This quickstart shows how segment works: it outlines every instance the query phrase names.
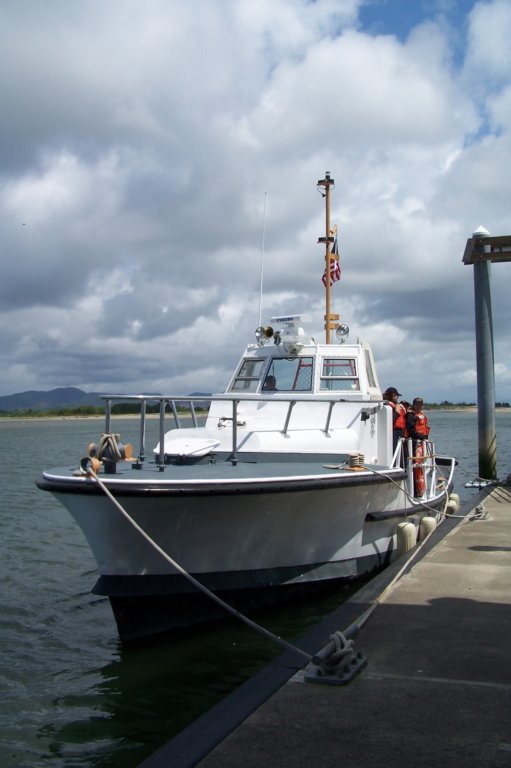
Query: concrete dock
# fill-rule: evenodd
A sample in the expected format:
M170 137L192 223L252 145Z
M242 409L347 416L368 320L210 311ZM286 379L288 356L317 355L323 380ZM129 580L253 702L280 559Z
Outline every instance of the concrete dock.
M379 575L297 644L313 654L327 643L331 632L348 627L379 594L383 597L355 639L355 649L368 659L365 668L347 685L313 684L304 680L303 664L288 651L144 762L140 768L231 768L330 767L445 766L511 767L511 487L498 486L482 499L483 513L478 519L450 519L440 526L404 568L399 562Z

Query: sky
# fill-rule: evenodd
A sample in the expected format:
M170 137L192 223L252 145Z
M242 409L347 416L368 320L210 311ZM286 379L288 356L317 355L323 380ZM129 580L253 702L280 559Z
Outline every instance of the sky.
M324 289L321 281L324 265L324 202L315 185L328 171L336 182L331 197L331 220L338 225L342 277L332 288L332 311L373 346L381 389L395 385L408 401L419 395L428 401L474 402L476 393L473 267L461 263L466 241L482 225L493 235L511 235L511 0L72 0L0 0L0 316L1 394L68 386L107 393L223 391L246 343L254 340L254 329L279 314L308 313L311 334L323 340ZM491 265L496 399L511 402L511 263Z

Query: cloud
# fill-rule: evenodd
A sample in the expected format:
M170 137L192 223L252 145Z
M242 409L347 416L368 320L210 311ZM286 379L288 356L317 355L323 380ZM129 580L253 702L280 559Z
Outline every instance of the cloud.
M465 63L465 69L468 76L472 78L480 85L492 89L509 83L509 73L511 69L511 51L508 44L509 37L511 33L511 8L507 0L495 0L491 2L479 2L475 4L469 15L469 25Z
M308 311L314 336L322 339L322 248L316 243L324 228L324 205L314 186L328 169L336 180L331 217L339 226L343 274L333 293L336 310L356 333L372 341L386 386L399 370L399 388L421 392L428 399L475 399L472 273L460 263L467 237L482 223L494 234L508 233L510 77L505 42L511 15L507 2L477 2L460 18L449 4L436 4L404 33L381 34L361 22L361 0L250 0L184 3L173 0L52 1L46 4L23 0L0 8L0 90L3 94L3 118L0 124L0 231L2 238L0 296L4 393L68 384L94 390L187 391L223 388L242 348L258 323L264 226L264 284L262 321L282 312ZM494 265L494 303L499 399L511 399L509 379L502 367L509 354L507 296L511 279L507 265Z

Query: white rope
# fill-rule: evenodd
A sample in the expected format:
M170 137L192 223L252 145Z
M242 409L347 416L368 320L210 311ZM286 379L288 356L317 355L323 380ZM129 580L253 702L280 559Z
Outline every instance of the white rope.
M447 495L444 508L441 512L442 517L456 519L464 519L470 522L481 518L484 514L485 510L483 505L477 505L471 514L462 515L446 512L449 500L449 496ZM420 506L433 512L437 513L439 510L432 507L412 496L395 481L391 478L380 472L369 467L364 467L369 471L386 478L400 488L409 499L414 502L416 506ZM409 513L413 515L413 510Z
M128 513L94 471L89 466L85 474L94 478L99 486L114 505L139 534L168 562L184 577L198 589L231 614L262 635L285 648L296 653L309 662L313 661L314 657L254 622L225 602L196 579L183 568L148 535ZM435 530L432 529L404 564L386 588L345 632L347 634L350 629L355 628L357 633L367 621L386 594L400 578L403 572L415 558ZM345 634L339 631L330 637L336 644L336 656L343 656L351 652L353 645L351 641L346 639ZM400 485L391 478L375 470L368 468L376 474L381 475L401 489L410 499L415 501ZM478 506L473 517L459 516L468 520L475 519L483 513L483 508ZM439 511L422 504L421 505L435 512ZM447 500L442 515L446 514ZM454 515L447 515L451 517L459 517Z
M365 465L364 465L357 468L370 472L387 480L392 483L412 502L415 507L419 506L435 513L436 514L439 510L434 508L413 496L400 484L383 472ZM322 465L328 469L341 469L346 468L346 462L336 465ZM445 481L445 476L439 471L439 479ZM445 508L446 510L448 498L447 498L444 510L443 510L442 515L446 515ZM409 514L414 514L414 510L411 510ZM413 459L418 458L414 456Z
M381 477L382 477L392 483L413 503L415 507L419 506L433 512L437 513L439 510L432 507L413 496L400 484L383 472L364 465L363 469ZM414 510L410 510L410 515L414 514ZM448 494L447 497L445 507L446 508L448 500ZM442 514L445 515L445 508Z
M105 433L101 435L99 446L97 450L97 457L100 461L103 457L107 448L110 448L111 454L111 459L115 461L120 461L122 458L119 448L118 442L120 438L120 434Z
M376 597L365 611L361 614L359 618L343 631L346 634L353 634L352 629L357 634L370 617L377 607L383 600L385 596L394 586L401 577L405 571L415 559L426 543L436 530L436 527L430 531L415 549L382 592Z
M91 468L88 468L86 473L95 479L99 486L114 505L139 534L170 564L183 576L198 589L209 597L228 612L255 630L269 639L298 654L309 662L312 660L312 656L306 652L290 643L254 622L224 601L202 584L190 574L162 549L130 515L118 501L105 484Z
M342 631L338 630L330 636L335 646L334 654L328 659L335 663L344 658L353 654L353 639L347 639Z

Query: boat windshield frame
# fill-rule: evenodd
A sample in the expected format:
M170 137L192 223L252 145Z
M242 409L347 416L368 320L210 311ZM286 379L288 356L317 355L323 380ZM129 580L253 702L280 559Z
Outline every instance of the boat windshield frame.
M348 355L344 356L336 355L322 356L319 387L320 391L360 392L360 381L358 369L358 361L356 357Z
M241 360L236 373L229 387L228 392L247 393L267 392L276 391L290 393L298 392L309 393L313 392L315 373L315 356L311 354L286 356L281 354L267 357L255 357L246 356Z

